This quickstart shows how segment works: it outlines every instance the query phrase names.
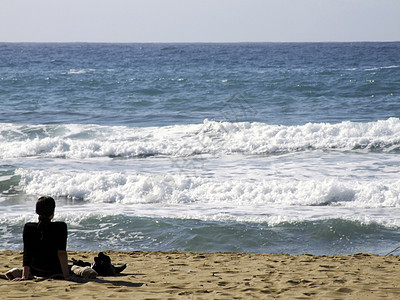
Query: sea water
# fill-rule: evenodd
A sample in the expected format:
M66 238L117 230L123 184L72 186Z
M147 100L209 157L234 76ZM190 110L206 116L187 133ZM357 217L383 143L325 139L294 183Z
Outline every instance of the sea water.
M68 222L68 246L69 250L129 250L242 251L252 253L330 254L364 252L385 254L400 245L400 43L304 43L188 44L3 44L0 51L0 249L22 250L22 230L25 222L36 221L35 202L40 195L53 196L57 202L55 220Z

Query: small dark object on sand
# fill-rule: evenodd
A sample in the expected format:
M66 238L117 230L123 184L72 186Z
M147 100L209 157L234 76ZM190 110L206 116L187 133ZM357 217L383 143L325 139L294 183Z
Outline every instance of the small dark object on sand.
M102 252L100 252L97 257L94 258L95 262L90 266L101 276L114 276L120 273L126 268L126 264L124 264L120 266L114 266L111 264L111 260L109 256L106 255Z

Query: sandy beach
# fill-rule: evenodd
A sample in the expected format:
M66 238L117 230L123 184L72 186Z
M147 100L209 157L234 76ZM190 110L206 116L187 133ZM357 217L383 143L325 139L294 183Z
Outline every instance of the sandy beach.
M223 253L161 252L130 252L106 251L115 265L126 263L128 266L120 276L110 277L101 277L79 283L53 279L37 281L13 282L2 279L0 283L0 299L15 299L39 297L43 299L197 299L372 299L398 299L400 295L399 276L400 278L400 262L397 255L383 256L364 254L325 256L306 255ZM4 273L11 268L20 266L22 259L21 252L3 251L0 254L0 272ZM69 261L73 258L91 262L98 252L81 252L69 251Z

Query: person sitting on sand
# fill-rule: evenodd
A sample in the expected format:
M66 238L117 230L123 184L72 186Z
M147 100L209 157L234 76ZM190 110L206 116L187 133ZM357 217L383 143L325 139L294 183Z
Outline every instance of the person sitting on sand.
M45 196L38 199L36 205L36 212L39 216L39 223L26 223L24 227L23 236L24 249L23 256L23 269L18 268L14 268L5 273L5 277L11 280L18 281L33 279L34 277L46 277L62 275L65 280L81 281L76 277L70 274L70 270L76 275L88 279L95 279L97 275L108 276L114 276L120 273L126 268L126 264L119 266L112 265L110 257L101 252L92 264L74 260L71 269L68 265L68 259L66 250L67 238L67 226L65 222L51 222L54 216L55 202L53 198Z
M26 223L24 227L23 234L24 251L23 252L23 270L12 274L16 278L9 278L16 281L32 279L32 276L47 277L58 274L62 274L65 280L71 280L66 249L67 239L67 226L65 222L50 222L54 216L55 204L54 198L45 196L38 199L36 205L36 212L39 216L39 223Z

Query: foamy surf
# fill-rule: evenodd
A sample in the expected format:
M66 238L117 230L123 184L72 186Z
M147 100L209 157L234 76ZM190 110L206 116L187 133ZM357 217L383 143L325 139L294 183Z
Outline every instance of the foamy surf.
M321 180L287 180L283 178L279 180L261 179L257 180L242 178L231 178L224 180L212 178L196 177L189 177L182 175L156 174L129 174L109 172L91 172L43 171L24 169L15 170L15 175L20 177L20 187L25 193L33 195L47 194L74 199L80 199L93 203L121 203L126 204L149 203L170 204L211 203L223 206L228 205L234 206L276 204L306 206L339 206L365 208L394 207L400 206L400 180L365 182L342 180L335 178L329 178Z
M311 150L345 150L354 151L358 150L392 152L398 152L400 148L400 118L388 118L390 119L364 123L347 121L335 124L323 123L310 123L294 126L272 125L261 123L239 123L219 122L206 120L201 124L140 128L120 126L82 125L75 124L67 125L29 125L1 124L0 147L0 158L38 157L82 159L97 157L111 157L130 158L152 156L184 157L200 154L210 154L215 155L237 153L253 155L282 153Z

